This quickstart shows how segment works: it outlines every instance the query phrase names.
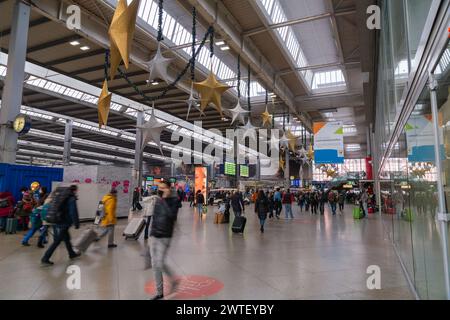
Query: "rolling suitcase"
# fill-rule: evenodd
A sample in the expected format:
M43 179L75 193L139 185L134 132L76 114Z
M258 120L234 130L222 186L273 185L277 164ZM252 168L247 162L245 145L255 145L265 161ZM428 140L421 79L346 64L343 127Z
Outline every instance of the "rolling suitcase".
M123 236L125 236L125 239L132 239L137 240L139 237L144 228L145 224L146 223L144 218L140 217L138 218L132 218L126 227L123 233Z
M17 218L7 218L5 232L7 234L14 234L17 232L18 220Z
M242 216L237 216L239 217L235 217L234 222L233 220L232 231L235 233L243 233L245 228L246 222L246 218Z
M79 250L81 252L85 252L88 248L98 237L97 233L92 229L90 228L85 230L84 230L80 236L76 239L73 246Z

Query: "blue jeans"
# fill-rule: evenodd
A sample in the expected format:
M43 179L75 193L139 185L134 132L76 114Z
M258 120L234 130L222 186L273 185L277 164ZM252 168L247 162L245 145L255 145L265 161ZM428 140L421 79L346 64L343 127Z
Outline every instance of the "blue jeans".
M40 228L32 227L27 233L22 241L22 243L28 243L28 242L31 238Z
M336 214L336 204L335 202L331 202L330 204L333 216L334 215Z
M22 243L28 243L28 242L33 236L37 231L40 231L40 235L38 241L39 244L43 244L45 242L48 226L41 226L43 227L36 228L34 227L29 230L22 241Z
M199 216L201 216L202 212L202 209L203 205L201 204L197 204L197 208Z
M286 204L284 205L285 207L285 215L286 219L290 219L289 218L293 219L292 207L291 204Z

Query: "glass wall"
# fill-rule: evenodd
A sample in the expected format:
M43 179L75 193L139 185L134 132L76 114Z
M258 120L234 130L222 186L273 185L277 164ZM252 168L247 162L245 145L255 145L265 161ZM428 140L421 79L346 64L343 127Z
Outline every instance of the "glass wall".
M421 84L418 90L411 86L412 72L416 70L420 61L432 61L431 57L422 57L423 51L419 49L422 43L432 46L431 41L421 41L432 33L424 28L430 20L436 24L436 17L431 17L430 9L435 2L431 0L382 1L382 20L387 25L382 25L380 37L376 110L375 141L379 153L375 155L376 168L379 168L381 158L388 146L392 146L388 153L378 176L380 188L380 212L407 273L420 299L447 299L446 274L446 264L447 260L449 224L439 220L439 199L445 198L445 212L450 212L450 85L449 77L450 50L448 46L438 53L431 53L432 57L441 56L440 61L434 73L437 83L437 98L438 116L434 119L432 115L432 95L429 82L423 85L428 72L423 72L422 80L413 80ZM441 143L439 160L435 155L435 121L439 124L437 130ZM399 118L402 122L401 132L395 140L391 137ZM439 197L438 178L443 178L444 197ZM406 92L410 96L418 96L413 100L414 104L405 105ZM442 172L438 172L438 159L442 164ZM432 67L423 65L419 67L426 71Z

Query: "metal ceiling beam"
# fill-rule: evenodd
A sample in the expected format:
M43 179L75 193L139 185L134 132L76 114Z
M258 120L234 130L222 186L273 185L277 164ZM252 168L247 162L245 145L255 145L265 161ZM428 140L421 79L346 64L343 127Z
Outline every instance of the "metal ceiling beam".
M65 63L70 62L81 59L98 55L103 54L105 54L105 49L98 49L94 50L88 51L78 54L74 55L45 62L44 61L44 65L49 66L53 66Z
M29 26L29 28L35 27L51 21L51 20L45 17L42 17L33 21L30 21ZM11 32L11 28L9 28L2 31L0 31L0 35L3 37L9 36Z
M78 40L83 37L79 36L81 35L74 34L63 38L58 39L43 43L40 44L32 47L27 48L27 54L41 50L42 50L62 44L73 41Z
M248 37L280 28L288 26L292 26L300 24L314 21L329 18L333 15L338 16L348 15L356 13L356 11L353 7L352 9L341 10L334 13L325 13L317 15L294 19L279 23L270 24L266 27L260 27L249 30L243 32L243 36Z

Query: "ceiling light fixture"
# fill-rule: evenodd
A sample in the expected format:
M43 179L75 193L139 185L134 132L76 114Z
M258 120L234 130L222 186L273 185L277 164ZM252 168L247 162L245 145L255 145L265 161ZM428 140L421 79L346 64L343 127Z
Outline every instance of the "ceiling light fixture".
M150 83L154 86L158 85L160 83L156 81L152 81L154 82Z
M79 48L83 51L89 50L91 48L87 46L84 46Z
M219 48L223 51L225 51L230 49L230 47L226 45L226 46L221 47Z
M221 46L225 44L226 43L222 40L218 41L214 43L218 46Z
M72 41L69 43L73 46L77 46L81 43L77 41L76 41Z

